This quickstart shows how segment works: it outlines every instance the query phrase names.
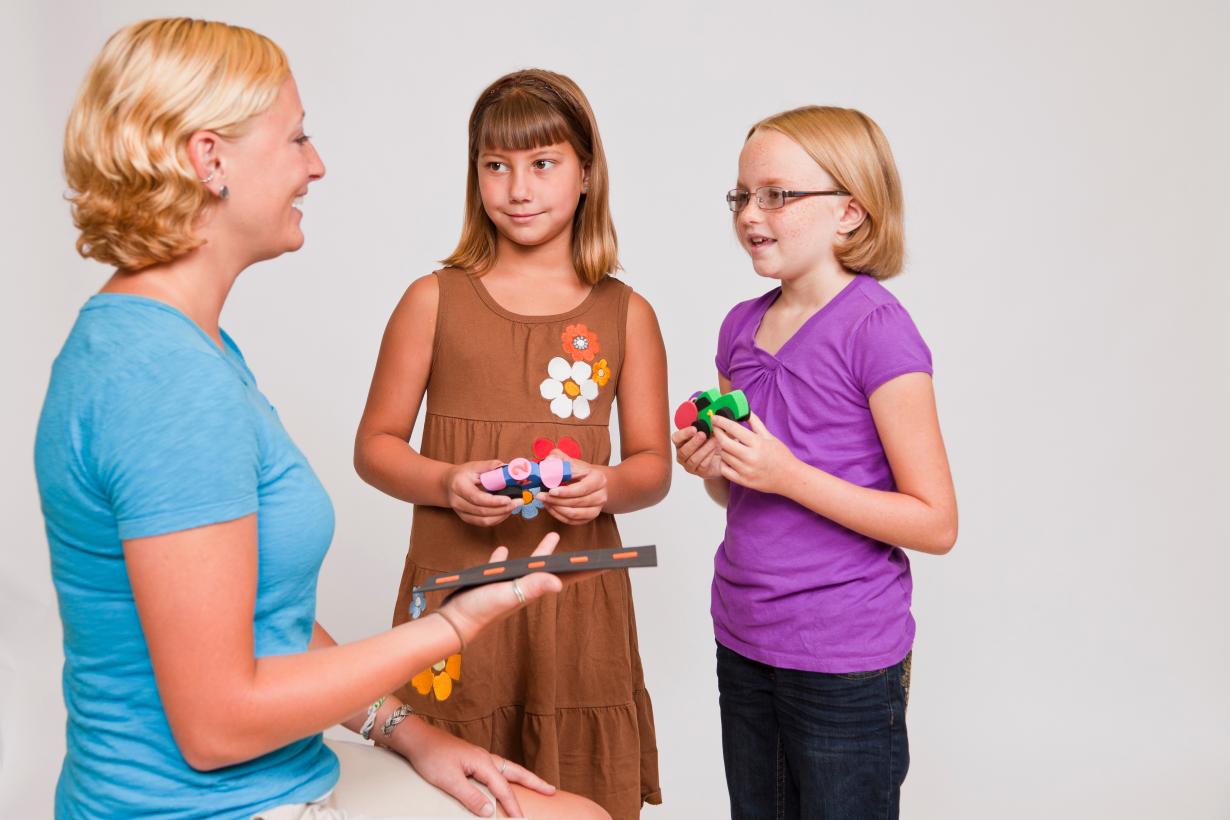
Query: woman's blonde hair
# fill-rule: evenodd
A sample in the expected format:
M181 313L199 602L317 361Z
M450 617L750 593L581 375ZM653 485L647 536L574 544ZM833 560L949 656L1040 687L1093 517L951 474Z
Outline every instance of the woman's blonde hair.
M591 285L619 269L616 234L609 211L607 164L594 114L583 92L568 76L535 68L507 74L490 85L479 97L470 116L468 166L464 224L458 246L442 263L481 275L492 267L496 256L497 230L484 209L480 194L477 161L482 150L523 150L567 141L588 169L588 193L582 194L572 221L572 261L581 281Z
M179 18L147 20L121 29L109 39L89 69L71 111L65 131L64 164L74 223L81 232L76 245L80 255L130 271L177 258L203 244L193 230L213 198L195 172L188 154L188 139L195 131L209 130L226 139L241 136L251 118L270 108L290 71L286 56L271 40L250 30L221 23Z
M868 213L863 223L838 243L835 249L837 258L847 269L883 280L899 274L904 261L903 199L899 175L887 139L873 120L858 110L833 107L805 106L777 114L760 121L749 130L747 138L762 130L776 131L794 140L827 172L842 189L851 193Z

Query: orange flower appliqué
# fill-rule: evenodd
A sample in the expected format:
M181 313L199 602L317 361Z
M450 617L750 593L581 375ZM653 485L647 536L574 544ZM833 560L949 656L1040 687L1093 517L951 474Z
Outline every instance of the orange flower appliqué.
M453 681L460 681L461 673L461 654L453 654L446 659L432 665L414 677L410 682L421 695L426 695L430 692L434 692L436 700L443 701L449 698L453 690Z
M597 334L591 330L584 324L575 324L567 327L561 334L561 341L565 352L569 354L573 361L593 361L594 357L600 350Z
M608 382L612 374L611 368L605 359L600 359L593 367L592 377L599 387L605 386Z

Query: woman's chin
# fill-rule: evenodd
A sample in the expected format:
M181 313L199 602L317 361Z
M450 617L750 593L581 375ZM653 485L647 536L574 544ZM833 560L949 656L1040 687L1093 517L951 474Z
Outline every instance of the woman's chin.
M290 236L279 246L267 247L254 253L248 264L275 259L287 253L292 253L299 250L305 242L305 237L301 232Z
M296 227L288 233L287 240L283 249L283 253L298 251L305 243L305 234Z

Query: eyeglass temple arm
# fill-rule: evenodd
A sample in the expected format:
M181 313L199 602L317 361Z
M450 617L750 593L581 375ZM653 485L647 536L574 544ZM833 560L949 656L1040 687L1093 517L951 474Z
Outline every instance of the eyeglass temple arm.
M797 191L787 190L782 192L784 197L795 197L815 195L836 195L843 196L850 195L848 191L840 190L812 191Z

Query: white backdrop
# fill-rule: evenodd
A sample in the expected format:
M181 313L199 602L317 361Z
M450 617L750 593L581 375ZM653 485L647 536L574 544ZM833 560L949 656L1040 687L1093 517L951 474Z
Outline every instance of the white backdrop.
M328 174L306 201L306 248L244 274L222 319L334 498L339 528L320 583L319 617L339 639L355 639L387 625L407 541L410 509L361 483L351 468L351 444L386 317L406 285L454 247L462 216L466 116L477 92L504 71L538 65L574 76L593 102L608 152L625 279L657 308L668 346L673 400L713 382L716 329L729 306L766 290L733 239L723 201L746 127L764 115L808 102L856 106L875 117L892 141L906 186L909 268L890 288L904 301L934 351L938 397L962 512L961 539L947 558L915 557L917 638L910 716L912 764L904 792L905 818L1230 817L1227 604L1226 464L1230 456L1226 329L1227 265L1228 11L1224 3L1016 3L491 4L172 2L21 2L0 10L0 78L5 94L0 212L8 257L1 310L4 555L0 597L0 817L47 817L63 748L60 633L31 461L33 433L52 361L80 306L107 272L76 257L58 158L64 118L87 64L112 30L143 17L185 14L244 24L272 37L288 51ZM708 604L710 561L724 522L696 482L677 470L672 495L658 507L620 518L626 543L658 543L661 567L634 572L643 659L658 718L664 806L645 810L646 818L719 817L726 813Z

